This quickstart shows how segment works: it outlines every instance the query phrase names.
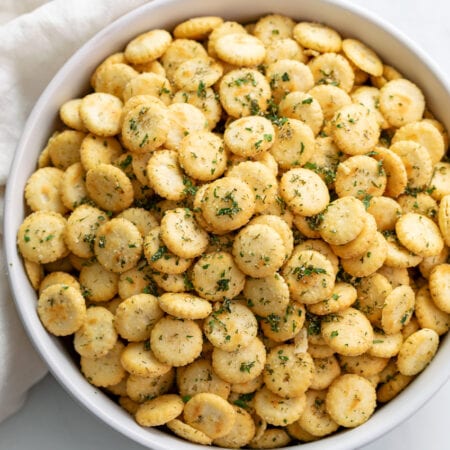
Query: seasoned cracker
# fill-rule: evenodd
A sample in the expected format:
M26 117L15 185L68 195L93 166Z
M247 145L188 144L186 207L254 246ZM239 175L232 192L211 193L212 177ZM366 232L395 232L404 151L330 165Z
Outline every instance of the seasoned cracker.
M253 32L253 34L257 37L267 46L277 40L288 38L292 38L292 33L295 23L293 19L287 16L279 14L269 14L259 19L256 23Z
M361 232L365 225L365 209L363 203L359 200L351 196L340 198L331 202L323 213L322 220L319 227L320 234L323 240L330 244L337 245L347 244L356 238Z
M311 22L300 22L293 28L293 36L302 46L320 52L336 52L340 51L342 43L341 38L337 32L331 28L319 23Z
M409 250L415 254L423 257L436 256L442 251L444 244L439 228L432 220L427 217L420 214L412 213L406 213L396 222L396 230L399 241Z
M172 100L172 103L186 103L196 107L203 113L207 121L207 126L209 130L213 130L221 118L222 112L222 108L220 102L212 88L205 88L204 90L200 83L196 90L192 91L180 90L176 92Z
M450 189L449 185L450 179L450 163L446 162L439 162L433 166L433 173L432 177L430 181L431 190L431 194L434 199L442 201L444 197L450 195Z
M26 273L29 280L33 288L36 290L38 289L44 277L44 269L42 265L38 263L30 261L25 258L23 260Z
M335 53L328 52L317 56L308 62L308 66L312 74L315 84L319 85L323 84L327 85L330 84L338 87L348 93L352 90L355 77L354 72L348 60L342 55Z
M158 222L153 214L143 208L128 208L116 216L119 218L123 218L128 220L136 226L140 232L142 236L146 236L152 229L158 226Z
M89 358L98 358L104 356L113 348L117 341L118 336L114 326L114 315L105 308L100 306L89 307L86 312L86 318L82 326L75 332L74 339L74 349L82 356Z
M61 284L72 287L80 291L80 285L77 279L73 276L66 272L61 271L57 271L53 272L47 274L38 285L38 289L39 295L48 287L55 284Z
M201 255L206 249L208 245L208 235L197 223L191 210L187 208L177 208L169 211L162 217L160 228L160 235L167 248L176 255L185 258L193 258Z
M270 149L273 144L275 137L275 130L271 122L267 118L256 116L248 116L232 121L225 130L223 138L225 143L230 151L238 156L249 157L255 157Z
M290 118L284 121L282 125L276 128L275 141L269 150L278 164L283 169L289 169L303 166L309 159L313 153L315 147L314 134L311 127L299 120Z
M203 432L208 436L214 439L217 439L230 433L233 427L236 415L234 408L228 402L218 395L210 393L199 393L192 397L185 405L183 413L183 417L187 424Z
M174 103L168 106L170 126L165 145L166 148L179 151L181 143L185 137L189 137L193 133L198 133L202 131L206 132L209 128L207 119L203 111L194 105L185 102L183 103ZM207 171L209 176L211 168L207 168L201 172ZM225 155L220 155L223 160ZM217 136L213 135L219 140L221 139ZM197 170L201 171L200 166ZM218 172L217 176L219 176L219 170ZM198 161L196 161L198 167Z
M281 397L275 394L265 387L257 391L254 398L254 404L256 413L268 423L277 426L284 426L294 422L300 418L306 406L306 397L304 394L298 397L288 398Z
M324 210L330 201L329 191L324 181L315 173L309 169L299 168L293 168L284 173L280 181L280 193L283 199L294 213L306 216L312 216L317 214Z
M215 347L228 352L232 352L245 347L249 346L256 336L258 331L258 324L256 318L250 309L242 304L235 302L231 302L225 300L222 304L214 309L212 313L207 317L203 323L203 331L206 337ZM258 373L254 376L260 375Z
M331 295L326 299L314 304L308 305L308 310L314 314L319 315L324 315L337 313L350 307L357 299L357 291L351 284L342 282L336 282Z
M412 188L422 188L428 184L432 175L432 161L428 151L424 146L413 141L398 141L391 145L390 150L398 155L401 159L405 167L408 181L408 186Z
M324 117L320 103L313 97L311 95L304 92L294 91L295 92L290 92L279 102L279 111L282 116L299 120L303 122L310 127L314 134L317 135L322 128Z
M310 389L317 390L322 390L328 388L334 379L338 377L341 373L341 369L338 361L336 357L333 355L328 357L322 358L313 358L314 367L314 371Z
M443 239L446 245L449 246L450 242L450 194L444 196L441 200L438 213L438 222L440 231Z
M293 233L286 221L279 216L272 214L266 214L254 217L249 224L264 224L269 226L273 228L280 236L283 242L285 250L285 259L288 259L292 252L294 247L294 242Z
M141 293L128 297L120 303L116 310L114 324L116 329L120 336L130 342L135 342L144 341L150 338L150 332L156 323L164 314L163 310L159 307L159 303L157 298L150 294Z
M238 406L232 405L236 413L233 427L229 433L219 438L214 439L213 444L226 448L239 448L245 446L252 440L255 435L256 429L252 416L244 409Z
M162 105L155 103L144 103L133 108L124 116L121 130L121 134L124 146L130 151L138 153L144 153L158 148L164 143L167 137L169 129L168 110Z
M233 351L227 351L215 346L212 353L212 366L217 375L222 379L230 383L243 383L248 382L256 378L262 373L266 359L266 350L261 340L256 337L245 346L240 347Z
M265 449L282 448L286 446L291 442L291 438L285 430L281 428L270 428L264 430L260 435L256 434L254 439L249 443L249 448Z
M238 33L226 34L216 39L214 49L220 59L230 64L241 66L256 66L262 63L264 60L266 52L263 42L256 37L248 34Z
M184 404L180 396L173 394L164 394L147 401L139 406L135 414L135 418L138 424L145 427L149 427L162 425L173 420L181 414L183 410Z
M155 60L161 56L167 49L172 41L172 37L168 31L160 29L154 29L138 36L128 43L124 53L125 58L131 63L140 64Z
M37 211L26 217L20 226L17 235L17 242L20 253L26 259L32 262L44 264L55 261L66 256L69 252L64 240L64 233L67 222L65 218L60 214L52 211Z
M306 394L306 403L304 412L297 422L301 428L312 436L321 437L325 436L335 431L339 426L331 417L326 408L326 403L327 391L325 390L319 391L310 389Z
M122 63L117 63L113 64L108 64L103 66L97 71L93 87L96 92L101 92L110 94L115 96L122 100L123 100L123 92L125 87L129 81L138 75L138 72L129 65Z
M394 334L399 332L410 320L414 311L415 297L414 292L410 286L400 286L393 289L386 297L384 306L381 315L381 324L383 331L387 334Z
M166 423L166 425L172 432L178 436L191 442L203 445L209 445L212 443L212 439L207 435L201 431L189 425L178 419L174 419Z
M82 356L80 359L80 366L83 374L89 382L95 386L108 388L115 385L125 378L126 373L120 362L120 359L124 346L120 341L117 341L110 351L105 355L98 358L89 358Z
M400 155L395 152L394 151L377 146L374 152L373 158L380 162L381 162L383 170L385 171L387 179L384 195L396 198L402 193L404 192L408 182L408 174L404 163Z
M47 147L52 165L62 170L66 169L73 164L80 161L80 147L85 135L83 132L71 130L65 130L50 138Z
M128 376L126 380L126 394L135 402L142 403L150 399L167 393L173 385L175 377L175 370L171 369L170 371L162 375L151 377L144 377L133 375Z
M207 317L212 311L211 303L201 298L191 294L183 293L175 293L167 292L158 297L158 301L161 309L168 314L180 319L202 319Z
M112 272L106 269L100 264L94 260L95 261L82 266L79 276L79 279L82 289L83 294L88 300L96 302L104 302L112 299L118 293L118 274Z
M376 117L367 109L363 105L352 104L343 107L337 111L331 120L331 127L332 135L338 147L345 153L351 155L359 155L370 152L374 148L378 141L380 134L380 129Z
M109 221L101 225L97 230L97 234L95 239L94 250L98 262L107 269L115 273L122 273L134 267L141 257L143 244L141 235L136 226L126 219L120 218L114 218Z
M382 163L378 162L372 157L364 155L354 155L339 164L336 172L335 187L336 192L339 197L349 196L353 196L362 200L368 197L377 196L381 196L384 192L387 182L387 177L383 167Z
M195 179L202 181L209 181L217 179L224 173L227 166L227 157L223 141L219 136L209 131L191 131L180 141L178 152L180 165L188 175Z
M86 175L86 190L93 201L101 208L108 211L119 212L127 208L132 204L134 195L133 188L131 182L124 172L120 169L111 164L100 164L94 168L89 170Z
M371 323L379 328L381 325L381 318L382 310L386 298L391 292L393 288L386 277L379 273L375 273L363 278L357 286L358 301L359 303L358 309L365 314Z
M170 252L160 237L160 227L155 227L147 234L144 240L143 249L144 255L150 267L151 267L158 271L169 274L180 274L186 271L192 263L191 259L182 258Z
M61 198L61 188L63 172L62 170L55 167L46 167L37 169L28 179L25 188L25 197L27 204L31 209L33 211L52 211L56 213L65 214L67 209Z
M183 398L187 396L191 397L202 392L207 392L215 394L227 399L230 393L231 384L221 379L214 371L210 360L199 358L187 366L184 366L177 369L177 386L180 394Z
M408 123L417 121L421 119L425 108L425 102L423 94L419 87L412 82L404 78L400 78L389 81L381 88L380 97L380 110L384 116L393 127L400 127Z
M342 42L342 49L345 55L360 69L373 76L381 76L383 73L383 65L381 60L373 50L360 41L355 39L344 39Z
M113 95L105 93L93 93L83 97L80 107L80 116L84 124L88 131L102 137L114 136L120 132L122 124L122 101Z
M311 384L314 372L314 365L313 360L308 353L297 353L293 345L284 344L272 348L268 354L265 367L263 374L265 385L268 389L279 396L287 398L299 397L307 391Z
M300 61L285 59L281 59L269 65L266 70L266 76L270 84L275 101L278 102L284 98L289 92L299 91L306 92L314 86L314 77L310 68Z
M261 73L253 69L237 69L229 72L223 76L220 82L219 89L220 100L223 107L230 116L237 118L244 116L254 115L267 110L269 100L271 96L271 89L269 83Z
M306 63L308 59L302 48L294 39L290 38L280 38L272 41L266 47L266 54L264 64L269 65L283 59L287 59L296 60L303 63Z
M151 331L150 341L152 349L157 359L166 364L176 367L183 366L190 363L200 355L202 348L202 333L200 327L192 320L186 319L178 320L169 316L162 318L156 323Z
M336 255L343 259L355 258L359 256L363 256L369 249L371 245L373 245L376 239L377 224L372 215L366 213L365 220L365 224L360 234L353 240L348 243L339 246L331 245L331 248Z
M316 85L307 92L318 101L322 109L325 121L331 120L336 113L338 111L345 106L351 105L352 101L347 92L336 86L329 84L322 84L320 85Z
M348 309L341 311L334 316L329 316L329 320L325 317L321 325L321 334L327 344L339 354L347 356L357 356L363 354L371 347L373 338L373 330L369 321L364 314L354 308L350 307Z
M202 57L206 59L208 55L204 47L197 41L190 39L183 39L179 38L172 41L162 56L160 60L166 73L168 79L172 84L174 74L178 67L184 62L190 59L195 58Z
M366 379L358 375L352 374L345 374L336 379L329 388L325 402L327 411L330 415L338 424L347 428L353 428L367 421L373 413L376 405L376 394L375 389L371 383Z
M65 336L73 334L82 326L86 316L86 308L84 299L79 289L63 284L53 284L42 291L38 299L37 306L37 310L40 320L48 331L57 336Z
M80 162L73 164L64 171L61 181L60 190L61 199L65 207L73 211L78 205L80 205L87 201L88 195L85 181L86 177L86 174Z
M115 160L120 157L123 152L123 150L118 140L114 138L110 137L101 138L92 134L88 134L81 143L80 150L80 159L84 169L87 171L103 163L110 164Z
M153 353L148 344L148 340L144 342L136 342L128 343L121 356L121 364L126 371L132 375L147 377L151 377L163 375L171 370L171 366L163 363L158 360Z
M256 208L255 195L249 185L244 181L238 178L230 177L225 177L214 181L208 185L201 200L201 210L203 217L206 221L215 231L224 232L232 231L241 227L247 223L253 214Z
M270 314L262 320L260 322L261 328L263 332L264 336L272 340L272 344L284 342L294 338L296 340L305 322L305 316L306 312L303 304L294 301L289 303L284 310L279 310L275 313Z
M450 313L450 264L439 264L434 267L431 271L429 278L429 283L430 293L434 303L441 310L446 313Z
M182 38L187 39L202 40L208 37L209 34L223 23L223 18L216 16L201 16L197 17L191 18L179 24L174 28L173 33L174 37L178 39Z
M152 154L147 165L147 173L151 187L162 197L171 200L178 201L184 199L186 195L186 177L184 176L178 161L178 156L176 151L170 150L158 150Z
M423 120L415 122L411 122L404 125L396 131L392 139L392 143L406 140L415 142L425 147L428 151L433 165L439 162L445 154L446 149L442 135L436 127L430 123Z
M107 221L108 219L107 215L101 210L95 207L88 205L79 205L70 215L67 220L67 225L65 229L64 236L65 242L72 253L82 258L90 258L94 256L94 245L97 231L100 225Z
M79 131L87 131L80 116L80 107L82 99L80 98L75 98L68 101L62 104L59 110L59 115L63 123L70 128Z
M402 375L411 376L417 375L419 373L431 362L438 348L439 342L439 337L435 330L424 328L413 333L405 340L400 349L397 359L397 365L399 370Z
M391 358L397 355L400 349L403 342L403 338L402 333L399 332L394 334L390 334L388 335L381 331L374 331L373 339L373 343L372 347L368 350L367 355L368 355L380 358ZM408 327L408 325L403 328L402 332Z
M421 328L428 328L433 330L440 336L446 333L450 327L450 314L447 313L439 309L434 303L428 286L424 285L416 292L416 301L414 314Z
M326 299L331 295L335 282L335 273L331 262L324 256L320 253L314 250L294 250L291 257L283 267L282 272L283 276L288 284L292 299L307 304L313 304Z
M277 273L261 278L247 278L244 289L244 295L247 300L247 303L252 311L262 317L266 317L286 308L289 302L289 289L283 277Z
M285 260L286 250L282 239L277 231L268 225L260 224L250 224L240 230L234 242L232 252L236 263L242 272L254 278L260 278L268 276L276 272L282 265Z
M144 72L131 79L125 86L123 90L123 96L124 102L128 102L132 97L139 95L150 95L162 101L163 105L169 105L171 102L172 88L170 82L165 76L150 72Z
M443 250L438 254L440 255L424 258L419 265L419 269L421 274L424 278L428 279L433 269L437 266L446 263L449 255L449 250L447 246L444 246ZM445 266L441 270L446 271Z

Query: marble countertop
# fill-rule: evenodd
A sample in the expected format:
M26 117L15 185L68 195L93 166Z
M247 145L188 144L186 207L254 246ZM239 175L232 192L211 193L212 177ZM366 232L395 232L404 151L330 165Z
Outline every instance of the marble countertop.
M143 447L128 440L88 413L63 390L51 375L47 376L33 388L25 405L17 414L0 424L0 449L17 450L51 450L55 449L74 450L143 450ZM439 65L444 73L450 78L450 2L445 0L353 0L351 2L366 8L394 25L426 51ZM364 446L359 450L377 450L396 449L421 450L425 449L436 450L450 449L448 433L448 419L450 415L450 380L430 401L410 418L392 431L371 444Z

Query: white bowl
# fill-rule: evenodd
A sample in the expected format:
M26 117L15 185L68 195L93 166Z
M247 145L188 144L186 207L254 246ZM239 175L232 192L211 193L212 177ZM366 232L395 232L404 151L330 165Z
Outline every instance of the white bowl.
M27 122L11 169L6 192L4 224L5 244L11 286L22 321L32 341L54 375L70 394L91 412L110 426L136 442L153 449L204 449L204 447L186 442L156 429L146 429L137 425L132 417L100 391L86 381L70 353L66 349L60 339L50 336L41 324L36 312L36 294L29 283L16 247L16 232L25 215L23 193L26 180L35 169L38 156L57 123L59 105L71 98L78 97L87 90L89 77L96 65L109 55L123 48L124 44L137 34L152 28L170 28L187 18L202 15L217 15L242 22L269 13L282 13L294 18L323 22L335 28L345 36L358 38L369 45L388 63L399 69L405 76L418 84L424 91L430 108L450 131L450 89L432 61L409 40L388 24L359 8L338 0L261 0L255 1L229 0L212 1L198 0L156 0L127 14L97 34L68 60L48 86L35 106ZM338 450L359 447L386 433L420 408L446 381L450 372L450 338L446 335L436 356L427 369L415 379L413 383L392 401L378 410L367 423L354 429L344 431L316 442L300 445L303 450L333 449Z

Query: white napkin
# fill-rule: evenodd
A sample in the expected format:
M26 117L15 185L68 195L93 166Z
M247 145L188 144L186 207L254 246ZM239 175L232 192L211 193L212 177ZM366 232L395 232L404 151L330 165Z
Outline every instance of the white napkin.
M125 13L150 0L56 0L49 2L45 0L0 0L0 49L0 216L3 216L3 191L15 149L27 118L35 102L43 90L60 67L77 49L100 29ZM0 275L0 421L17 411L25 400L27 390L46 373L46 368L32 347L17 316L8 287L3 252L3 243L0 241L0 260L2 264Z

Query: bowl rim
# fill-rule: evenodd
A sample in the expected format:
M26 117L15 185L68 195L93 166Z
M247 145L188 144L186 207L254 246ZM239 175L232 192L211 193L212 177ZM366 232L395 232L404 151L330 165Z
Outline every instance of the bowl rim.
M39 123L39 118L48 103L49 98L67 77L69 73L112 33L122 30L124 26L135 21L143 14L148 14L159 9L182 4L183 0L154 0L130 11L109 24L93 36L69 58L57 72L40 96L28 117L16 149L7 184L5 195L4 234L4 246L8 269L8 279L19 316L32 343L58 381L76 401L109 426L138 443L161 450L166 450L182 442L185 448L200 449L205 447L189 443L157 430L152 430L145 436L123 425L119 417L112 417L108 409L102 409L102 403L97 401L100 390L90 385L85 381L85 386L74 385L67 370L72 366L66 362L61 363L61 358L68 359L61 354L61 347L56 354L55 349L57 338L51 337L41 340L43 333L39 333L26 305L20 298L17 280L24 281L24 272L16 246L16 225L7 212L11 210L17 198L15 186L21 164L26 154L26 149L31 139L33 130ZM378 438L405 420L415 412L437 392L450 376L450 358L444 359L444 351L439 351L429 367L414 380L412 384L420 395L410 398L408 388L391 402L383 406L383 420L377 420L376 414L362 426L324 438L319 441L300 445L308 449L315 450L331 445L336 449L346 449L363 445ZM360 6L344 0L320 0L320 3L342 9L381 29L423 63L450 97L450 84L435 62L414 42L384 19ZM450 339L445 338L447 351L450 346ZM223 5L227 4L228 0L222 0ZM300 10L297 16L303 16ZM330 27L334 24L328 20ZM185 16L190 16L188 11ZM286 0L283 4L290 2Z

